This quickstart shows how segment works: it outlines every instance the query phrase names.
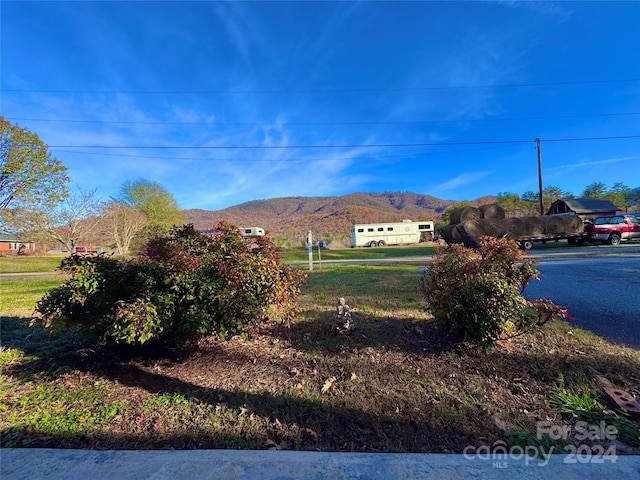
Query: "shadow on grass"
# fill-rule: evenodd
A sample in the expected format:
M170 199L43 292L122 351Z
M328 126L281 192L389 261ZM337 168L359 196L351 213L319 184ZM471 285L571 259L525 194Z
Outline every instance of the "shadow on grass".
M339 332L335 327L339 325L334 314L325 310L312 310L306 312L307 320L297 322L288 327L277 325L265 331L274 337L284 339L292 344L294 348L304 352L337 353L358 349L383 347L387 349L400 351L405 353L420 354L428 353L437 354L462 349L462 345L446 333L442 326L433 321L389 316L377 316L359 313L353 316L355 329L347 334Z
M352 336L339 336L331 331L332 315L316 312L315 319L293 325L290 329L275 327L267 331L272 338L284 340L303 355L283 359L250 340L236 349L215 346L209 351L187 356L187 352L155 352L155 356L140 356L140 351L119 347L83 348L67 339L58 344L58 350L43 355L47 334L35 327L25 336L25 330L3 325L3 343L35 357L29 361L4 364L3 374L25 381L35 376L54 379L68 372L81 372L111 382L111 388L123 393L130 402L120 426L106 425L98 430L69 434L59 434L30 426L6 428L2 433L3 442L39 447L117 449L172 449L218 448L255 449L274 448L333 451L435 452L462 452L465 446L489 442L503 435L490 416L497 411L507 416L526 408L540 408L541 399L552 390L561 376L568 387L594 383L586 367L595 367L624 389L639 381L640 362L633 356L600 355L595 349L576 352L581 346L579 341L567 343L569 350L544 351L542 331L530 346L511 353L470 351L453 353L446 342L434 342L433 338L442 338L430 322L360 315L356 320L359 328ZM353 351L382 347L410 356L423 367L416 384L403 385L391 383L409 381L410 377L395 377L402 371L389 371L389 388L409 388L395 392L400 396L413 389L419 401L393 398L394 392L384 392L385 385L354 390L355 394L365 397L360 403L339 394L318 392L324 378L314 385L315 390L298 395L295 389L285 388L293 367L311 368L314 364L303 352L326 356L323 375L343 376ZM195 405L211 411L212 417L197 417L197 408L192 408L176 429L161 430L153 418L141 417L140 402L135 403L139 390L154 396L170 394L183 396ZM251 382L252 366L268 370L268 375L282 382L274 392L242 387L242 381L227 389L216 375L244 369L242 378ZM504 387L502 396L483 398L479 388L492 388L498 379L505 383L521 384L528 397L514 395L511 404L509 390ZM225 420L216 416L217 408L233 414ZM383 372L386 366L374 365Z
M433 423L424 417L414 420L396 417L391 410L386 414L367 412L345 406L343 401L330 395L313 398L302 398L287 394L252 393L247 391L210 388L167 375L150 372L139 365L114 361L110 364L94 368L112 355L107 351L100 353L89 365L86 358L79 356L74 360L66 357L66 365L69 369L82 371L133 389L141 389L153 395L179 394L198 404L218 408L223 405L226 410L235 411L238 434L233 434L184 421L189 431L176 433L154 432L154 421L129 422L138 430L130 433L105 431L81 434L59 435L49 432L11 428L2 431L3 445L22 442L27 435L31 447L119 449L164 449L213 448L264 449L272 446L287 449L335 451L435 452L450 452L477 441L473 434L453 424L443 429L441 418L467 416L473 421L474 410L467 412L453 405L438 408L439 414L432 412ZM38 368L50 369L45 360L39 359L25 370L21 365L9 366L5 374L18 376L31 373ZM268 420L259 431L249 428L250 416L247 412ZM236 358L239 363L249 363L247 358Z

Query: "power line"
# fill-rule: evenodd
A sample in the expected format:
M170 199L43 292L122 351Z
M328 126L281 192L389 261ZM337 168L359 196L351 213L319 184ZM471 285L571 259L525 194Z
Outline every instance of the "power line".
M55 149L57 153L61 153L124 158L135 158L164 160L183 161L201 161L203 160L225 162L233 162L241 160L237 158L187 157L148 155L139 155L115 153L103 153L59 150ZM510 145L492 145L479 148L466 149L450 151L432 151L428 153L429 157L438 155L451 154L456 154L492 150L508 147ZM253 158L249 159L245 158L241 159L242 162L279 162L283 161L290 162L309 162L309 157L295 159L291 158L284 159L282 158ZM359 158L372 159L406 158L408 154L396 154L392 155L369 155ZM354 156L333 156L326 158L315 157L310 160L317 161L330 161L351 160Z
M640 115L640 112L624 112L620 113L583 114L571 115L545 116L480 119L460 119L446 120L442 119L406 121L370 122L167 122L145 121L124 121L102 120L55 119L22 118L10 117L6 119L13 121L50 122L57 123L80 123L103 124L146 125L162 125L223 126L327 126L334 125L338 126L361 125L412 125L436 123L462 123L485 122L517 121L528 120L542 120L608 117Z
M0 92L11 93L66 93L89 94L198 94L202 95L209 94L288 94L311 93L360 93L383 92L411 92L441 90L453 90L499 88L543 87L550 86L567 86L639 82L640 78L630 79L595 80L587 81L557 82L523 83L510 84L482 85L437 86L419 87L381 88L328 89L268 90L141 90L76 90L54 89L1 89Z
M345 148L380 148L413 147L451 146L472 145L501 145L531 143L536 140L526 139L528 140L483 141L459 142L410 143L368 144L321 145L288 145L274 146L258 145L236 146L158 146L141 145L139 146L77 145L50 145L49 148L76 148L99 149L161 149L184 150L191 149L196 150L249 149L253 150L300 149L322 149ZM640 138L640 135L623 136L586 137L547 139L540 139L544 142L565 142L588 141L615 140Z
M540 141L545 142L563 142L586 141L596 141L600 140L623 139L627 139L640 138L640 135L632 135L628 136L619 136L597 137L576 138L554 139L540 139Z

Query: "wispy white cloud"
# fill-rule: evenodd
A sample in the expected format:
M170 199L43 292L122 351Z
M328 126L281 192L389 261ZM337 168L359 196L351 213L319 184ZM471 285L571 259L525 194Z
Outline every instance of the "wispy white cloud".
M491 174L491 171L482 171L480 172L473 172L463 173L447 181L438 184L430 190L435 194L442 194L460 189L462 187L476 183Z
M526 9L540 14L558 17L563 19L573 15L573 10L569 8L570 2L565 1L561 2L530 0L493 0L489 3L493 3L511 8L517 8Z
M216 13L232 44L246 67L252 70L252 49L261 44L255 37L256 30L251 24L242 4L239 2L220 2L215 5Z
M605 165L613 163L632 161L637 162L640 158L640 157L636 156L624 156L626 157L610 158L604 159L591 161L587 161L569 164L549 168L548 170L554 170L552 171L561 170L566 171L566 169L575 169L587 166L594 166Z

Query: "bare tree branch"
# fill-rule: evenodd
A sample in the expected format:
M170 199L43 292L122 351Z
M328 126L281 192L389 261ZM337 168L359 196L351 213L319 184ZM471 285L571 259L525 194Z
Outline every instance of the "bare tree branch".
M80 242L86 241L91 233L96 230L101 221L103 203L96 197L96 190L88 192L79 191L73 192L63 201L55 207L39 208L30 208L26 206L13 210L11 223L34 238L44 238L58 242L67 250L73 252Z
M129 251L131 243L134 237L148 225L148 220L147 216L144 212L137 208L120 204L116 202L112 202L105 208L101 224L102 233L110 238L114 242L118 255L126 255Z

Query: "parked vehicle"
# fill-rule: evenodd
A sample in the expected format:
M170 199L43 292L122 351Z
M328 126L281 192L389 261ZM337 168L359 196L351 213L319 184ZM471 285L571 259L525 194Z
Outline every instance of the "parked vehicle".
M351 247L372 247L390 245L416 244L420 243L423 233L433 239L434 231L434 221L414 222L410 220L402 220L404 221L393 223L359 224L353 225L351 229Z
M75 248L75 253L90 254L94 254L98 253L98 250L93 249L89 249L83 246L79 246Z
M589 241L598 241L612 245L616 245L624 241L636 239L640 239L640 219L635 216L627 214L614 215L594 218L593 223L586 226Z
M257 236L262 236L266 235L264 229L257 227L250 227L246 228L240 228L241 232L244 237Z

